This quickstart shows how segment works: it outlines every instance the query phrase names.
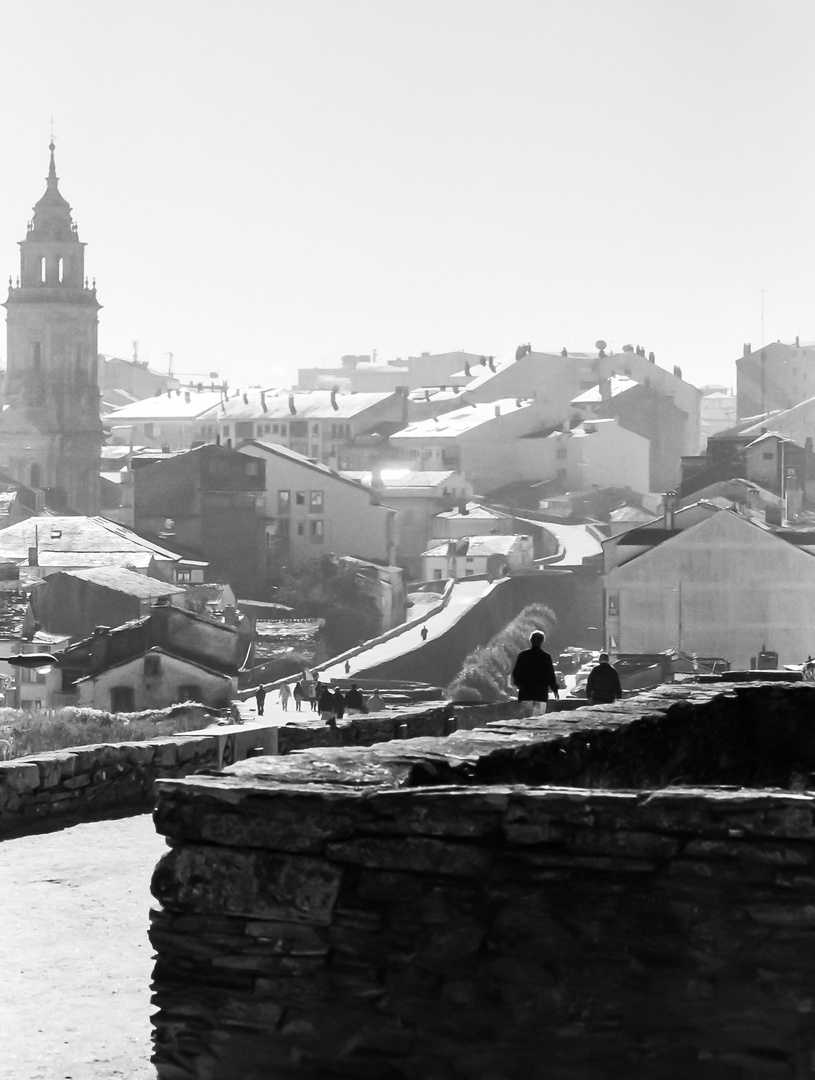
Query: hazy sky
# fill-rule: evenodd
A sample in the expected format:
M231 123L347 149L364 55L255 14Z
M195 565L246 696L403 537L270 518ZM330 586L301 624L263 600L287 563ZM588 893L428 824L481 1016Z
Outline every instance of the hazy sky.
M71 203L100 294L100 350L130 356L132 340L156 367L173 351L178 372L218 371L233 384L290 382L297 368L377 349L381 358L458 348L498 354L529 340L534 348L589 347L601 336L613 345L640 344L696 382L732 381L743 341L760 342L762 289L767 339L815 338L815 189L812 57L815 46L815 4L810 0L237 0L145 0L129 5L108 0L4 1L0 64L4 121L0 211L0 273L18 273L17 247L47 171L50 114L54 115L60 188Z

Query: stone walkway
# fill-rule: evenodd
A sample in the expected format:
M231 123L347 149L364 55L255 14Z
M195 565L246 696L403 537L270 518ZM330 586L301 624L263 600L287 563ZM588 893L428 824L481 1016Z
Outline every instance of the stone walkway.
M147 937L151 871L166 848L162 837L156 835L150 814L129 818L78 825L56 832L0 842L0 904L2 935L0 974L0 1079L16 1080L155 1080L156 1072L151 1065L150 992L153 953Z

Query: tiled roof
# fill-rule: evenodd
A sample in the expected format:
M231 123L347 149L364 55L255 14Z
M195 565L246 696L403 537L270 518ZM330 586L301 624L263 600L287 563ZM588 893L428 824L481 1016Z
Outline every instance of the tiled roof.
M29 548L37 547L41 565L46 565L45 559L51 559L50 565L59 565L65 561L64 556L70 554L84 558L88 556L125 555L154 557L160 560L178 561L178 555L141 537L126 527L101 517L75 516L46 516L32 517L0 530L0 560L27 560ZM55 559L56 553L64 558ZM93 565L89 561L81 565Z
M474 404L443 414L436 418L414 422L392 436L392 441L408 438L437 439L455 438L482 425L531 406L532 402L528 400L519 403L517 399L505 399L495 402Z
M246 419L267 421L273 420L321 419L336 420L350 419L371 408L397 396L393 392L335 393L336 410L332 405L332 392L319 390L302 392L293 392L273 388L265 391L254 389L246 392L248 403L243 400L244 394L227 399L224 408L217 411L217 420L222 421ZM291 396L296 411L292 413L289 402ZM266 407L264 411L261 399L262 394Z
M65 572L67 576L80 579L119 592L145 599L169 595L175 595L186 592L184 588L130 570L124 567L106 565L99 567L75 570Z

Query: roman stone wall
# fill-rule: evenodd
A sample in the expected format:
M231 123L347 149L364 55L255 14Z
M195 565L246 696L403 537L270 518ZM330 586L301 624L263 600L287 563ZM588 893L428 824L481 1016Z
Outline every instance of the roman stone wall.
M160 1080L366 1077L387 1080L610 1080L755 1080L768 1075L800 1080L815 1073L812 1032L815 997L815 797L807 788L815 757L815 688L802 684L669 688L621 704L554 714L546 720L501 719L445 739L422 738L362 747L335 747L239 763L221 774L158 783L157 827L173 844L156 869L152 889L161 907L153 915L156 1062Z

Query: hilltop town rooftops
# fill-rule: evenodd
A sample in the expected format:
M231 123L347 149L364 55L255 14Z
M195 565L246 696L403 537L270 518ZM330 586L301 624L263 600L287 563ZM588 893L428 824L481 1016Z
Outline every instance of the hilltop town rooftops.
M434 418L411 423L394 435L394 439L410 438L425 439L454 439L498 418L529 408L532 404L532 400L522 400L510 398L488 403L472 404Z
M315 459L307 457L285 446L274 443L267 443L261 440L246 440L241 442L238 448L240 450L248 446L254 446L273 456L276 456L307 468L325 477L348 483L357 488L367 489L371 486L357 477L366 476L370 477L370 473L355 473L341 472L333 469Z
M254 389L244 392L248 401L244 401L244 394L234 396L225 401L217 416L219 421L247 419L281 420L314 419L348 420L368 409L401 395L391 392L373 392L345 393L321 390L297 392L273 388L268 390Z

